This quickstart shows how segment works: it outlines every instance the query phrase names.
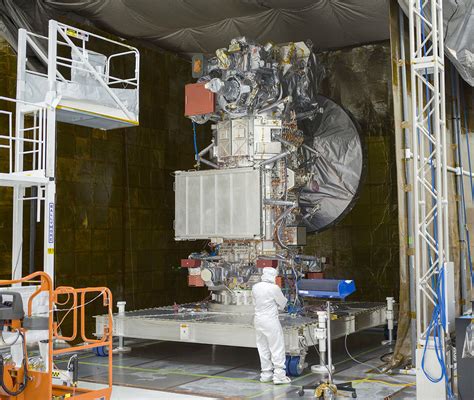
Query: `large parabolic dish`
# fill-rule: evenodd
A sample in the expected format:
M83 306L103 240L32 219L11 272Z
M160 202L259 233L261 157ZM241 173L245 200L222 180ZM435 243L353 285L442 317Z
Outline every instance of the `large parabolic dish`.
M305 225L308 233L320 232L332 226L341 220L352 208L358 196L365 171L365 154L363 142L357 124L348 112L333 101L321 95L317 95L313 97L311 111L301 113L297 116L299 128L303 131L305 143L312 151L305 147L300 148L300 164L297 173L310 175L309 183L300 189L298 198L302 217L301 223Z

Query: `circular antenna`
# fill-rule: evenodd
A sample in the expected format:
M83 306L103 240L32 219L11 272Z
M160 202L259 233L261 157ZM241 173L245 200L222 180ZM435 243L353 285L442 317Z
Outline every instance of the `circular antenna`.
M317 95L312 105L310 112L303 112L297 115L298 126L304 133L304 145L300 150L300 164L298 173L306 176L306 184L299 190L299 205L301 212L301 222L307 229L308 233L320 232L334 225L342 219L353 207L360 191L363 174L365 170L365 154L362 141L357 124L349 113L333 101L323 96Z

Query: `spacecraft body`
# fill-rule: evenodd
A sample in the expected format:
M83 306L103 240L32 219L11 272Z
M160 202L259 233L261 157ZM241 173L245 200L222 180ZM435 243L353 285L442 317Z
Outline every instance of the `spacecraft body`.
M251 305L250 289L259 279L261 267L278 267L280 275L279 283L293 302L297 296L296 283L301 278L320 277L326 258L304 252L307 235L319 232L338 222L351 208L357 196L364 167L363 146L357 126L347 112L333 101L318 94L319 86L324 73L309 43L299 42L276 45L271 43L260 45L243 37L232 40L228 48L218 49L213 57L194 56L192 66L193 76L198 82L186 85L185 115L193 121L196 156L195 170L175 172L175 240L207 240L206 249L190 254L180 265L188 270L189 286L208 286L214 304L242 306ZM212 142L199 152L196 145L196 128L204 124L211 124Z

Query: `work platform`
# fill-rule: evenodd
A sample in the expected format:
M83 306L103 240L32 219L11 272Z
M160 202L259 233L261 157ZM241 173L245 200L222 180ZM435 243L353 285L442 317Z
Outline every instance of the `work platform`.
M178 308L174 306L167 306L126 312L122 315L114 314L114 336L140 339L159 340L255 348L256 344L253 323L253 313L209 310L209 303L203 302L182 305ZM359 331L386 324L386 303L343 302L338 304L332 313L331 330L331 338L336 339ZM314 329L318 321L315 312L313 317L307 317L285 314L281 314L280 318L285 337L286 353L290 355L299 355L304 347L315 345L317 341L314 334ZM107 315L96 316L96 332L102 332Z
M55 108L57 121L106 130L139 125L139 53L136 48L56 21L50 21L47 37L19 29L19 43L23 46L19 54L19 77L21 98L26 98L33 103L45 102ZM37 59L47 65L47 71L30 64L26 57L27 51L35 55ZM107 55L97 52L96 48L108 49Z
M137 89L104 88L96 84L57 81L57 89L61 96L56 107L56 121L106 130L134 126L138 126L137 97ZM48 84L48 77L26 73L26 86L28 97L38 102L42 100L42 93L47 92ZM90 82L97 82L91 77ZM118 100L117 104L114 99Z

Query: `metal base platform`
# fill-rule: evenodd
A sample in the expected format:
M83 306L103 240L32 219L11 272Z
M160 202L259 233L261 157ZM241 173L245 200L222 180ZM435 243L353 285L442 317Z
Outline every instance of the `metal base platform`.
M114 336L120 336L130 338L221 345L255 348L256 344L252 313L233 312L231 306L225 311L210 311L208 302L181 305L179 309L169 306L126 312L122 315L114 314ZM331 333L333 339L366 329L386 324L386 303L373 303L343 302L336 305L332 314ZM290 355L299 355L303 346L310 346L316 343L314 336L314 329L317 323L316 314L312 317L311 310L319 306L313 305L308 311L308 316L293 316L281 313L280 318L285 337L286 353ZM96 316L96 332L103 332L103 326L106 321L107 315Z

